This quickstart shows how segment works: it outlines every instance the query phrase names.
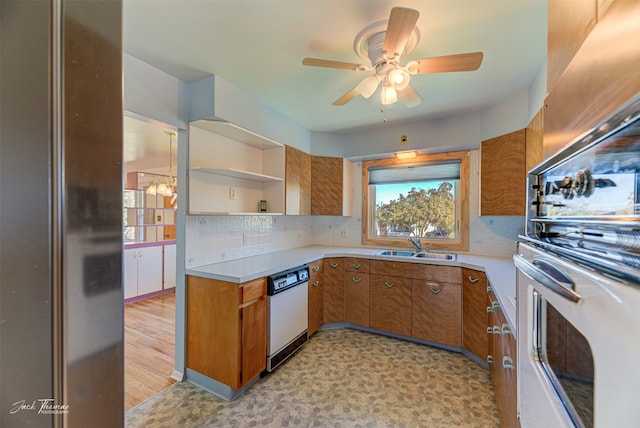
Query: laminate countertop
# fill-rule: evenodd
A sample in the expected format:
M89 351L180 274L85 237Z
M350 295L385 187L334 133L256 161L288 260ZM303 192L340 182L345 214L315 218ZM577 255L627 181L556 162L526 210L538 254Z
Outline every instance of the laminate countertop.
M377 255L383 248L360 247L307 246L250 257L200 266L186 269L185 274L230 282L242 283L273 274L327 257L361 257L380 260L454 266L484 271L491 285L514 335L516 330L516 270L511 257L496 257L457 253L457 260L453 261L434 259L424 259L412 257L385 256Z

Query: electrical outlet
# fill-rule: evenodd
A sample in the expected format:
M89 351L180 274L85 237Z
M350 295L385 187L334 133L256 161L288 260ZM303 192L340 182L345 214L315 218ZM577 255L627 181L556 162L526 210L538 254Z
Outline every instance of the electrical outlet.
M236 188L233 187L229 187L229 199L232 200L236 200L237 195Z

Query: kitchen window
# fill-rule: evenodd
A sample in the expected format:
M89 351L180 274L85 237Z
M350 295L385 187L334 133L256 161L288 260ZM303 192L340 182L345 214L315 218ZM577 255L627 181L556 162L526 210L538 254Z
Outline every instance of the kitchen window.
M428 245L432 249L468 251L468 205L469 151L462 151L418 156L409 160L389 159L375 160L363 162L363 225L362 244L382 246L409 247L408 238L412 233L421 237L423 246Z

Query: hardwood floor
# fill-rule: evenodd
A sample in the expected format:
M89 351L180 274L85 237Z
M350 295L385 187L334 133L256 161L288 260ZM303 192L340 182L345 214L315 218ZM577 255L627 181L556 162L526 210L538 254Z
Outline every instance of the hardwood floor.
M175 312L175 292L126 305L124 310L125 340L125 409L128 410L157 394L175 382L171 377L174 366Z

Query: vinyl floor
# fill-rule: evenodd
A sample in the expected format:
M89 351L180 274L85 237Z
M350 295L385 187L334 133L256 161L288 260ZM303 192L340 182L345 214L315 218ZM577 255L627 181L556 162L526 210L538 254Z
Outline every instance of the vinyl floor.
M350 329L337 329L317 332L302 349L273 373L261 379L244 394L233 402L227 402L187 382L177 383L126 413L126 427L394 427L500 427L489 372L460 354L401 340Z

